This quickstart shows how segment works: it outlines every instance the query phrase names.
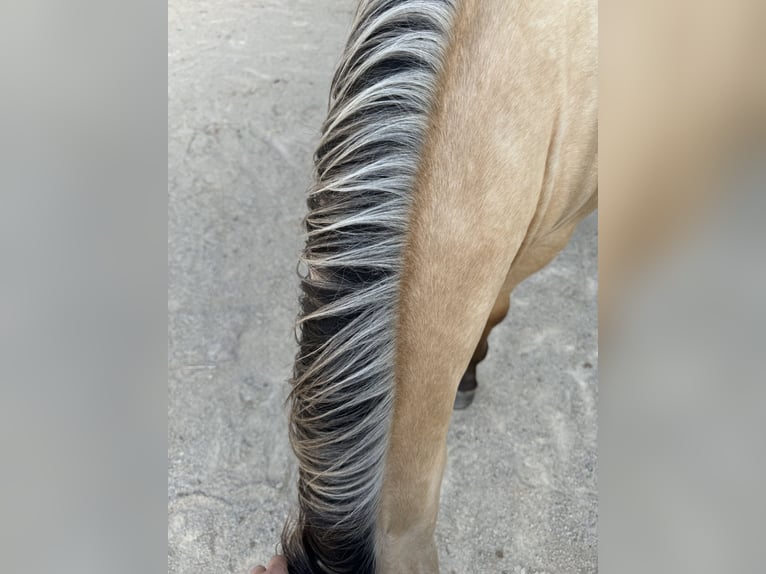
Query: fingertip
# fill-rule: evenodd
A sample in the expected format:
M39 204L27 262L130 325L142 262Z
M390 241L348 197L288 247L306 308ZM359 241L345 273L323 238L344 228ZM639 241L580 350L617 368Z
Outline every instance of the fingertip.
M274 556L271 560L268 565L268 573L274 568L274 574L287 574L287 564L284 556Z

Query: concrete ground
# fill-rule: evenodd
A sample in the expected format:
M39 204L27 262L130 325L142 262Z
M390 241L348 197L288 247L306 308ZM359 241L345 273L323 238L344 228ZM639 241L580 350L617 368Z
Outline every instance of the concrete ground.
M273 554L281 527L294 499L295 467L287 441L284 401L295 349L292 327L297 308L296 260L302 244L300 226L310 174L310 159L324 113L330 77L346 35L353 8L352 0L169 1L168 170L169 357L168 454L168 571L175 574L241 573ZM479 369L480 387L474 406L455 415L449 437L449 454L437 534L442 573L573 573L597 571L596 409L597 399L597 225L593 215L583 223L569 246L549 267L516 289L509 318L491 334L491 352Z

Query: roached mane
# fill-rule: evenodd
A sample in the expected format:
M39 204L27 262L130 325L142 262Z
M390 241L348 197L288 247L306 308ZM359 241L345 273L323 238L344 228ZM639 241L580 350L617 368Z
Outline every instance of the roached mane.
M295 364L290 399L290 441L299 462L298 515L283 531L282 544L291 574L364 574L376 572L375 528L393 408L396 322L402 257L413 187L456 0L361 0L351 34L332 83L328 112L315 158L315 182L309 194L305 224L307 239L302 261L306 269L302 282L302 310L299 318L300 348Z

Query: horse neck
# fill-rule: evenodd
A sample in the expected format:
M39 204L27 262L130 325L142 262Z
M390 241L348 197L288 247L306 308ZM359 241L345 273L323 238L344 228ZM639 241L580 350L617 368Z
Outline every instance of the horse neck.
M560 55L570 50L578 58L595 43L595 5L591 3L534 6L502 0L464 0L457 8L423 147L409 214L397 313L396 386L384 485L377 527L377 547L383 572L438 572L433 538L446 455L446 438L458 384L474 352L499 293L509 291L504 287L513 261L530 245L540 241L562 221L583 216L579 210L595 187L595 78L590 59L562 69ZM557 234L556 245L539 251L545 258L562 247L569 234ZM537 261L526 261L528 269L540 268ZM564 133L571 148L563 149Z
M295 522L288 524L282 537L291 572L330 572L363 574L376 571L376 532L394 404L397 305L400 293L403 253L413 190L453 8L452 0L416 0L404 1L364 0L360 5L350 38L332 85L329 112L315 157L316 180L308 198L307 240L302 259L308 271L302 279L302 311L299 319L300 342L291 395L291 442L299 463L299 511Z

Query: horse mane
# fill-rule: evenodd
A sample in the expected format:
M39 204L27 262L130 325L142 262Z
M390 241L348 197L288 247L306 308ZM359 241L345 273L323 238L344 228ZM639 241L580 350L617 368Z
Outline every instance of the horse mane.
M351 34L332 82L328 114L314 159L316 179L307 199L309 211L304 221L307 239L301 260L305 270L301 278L301 312L298 319L299 342L290 395L290 442L299 462L297 517L285 526L281 541L291 574L363 574L376 572L375 530L393 409L396 320L403 252L408 224L410 201L456 0L362 0L357 10Z

